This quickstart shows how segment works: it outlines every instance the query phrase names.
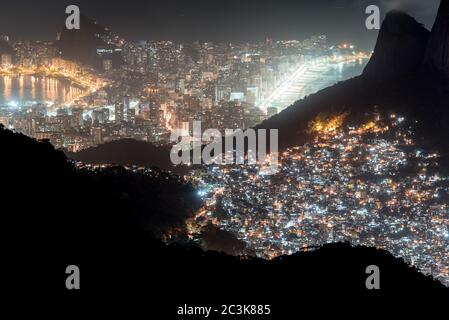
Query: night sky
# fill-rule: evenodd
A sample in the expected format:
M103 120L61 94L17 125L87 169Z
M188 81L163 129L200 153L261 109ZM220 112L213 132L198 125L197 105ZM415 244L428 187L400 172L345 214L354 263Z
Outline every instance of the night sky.
M64 26L65 16L65 7L71 3L80 6L81 13L95 19L100 23L111 28L115 32L130 40L154 40L163 39L179 41L256 41L270 37L274 39L302 39L312 34L323 33L327 34L331 41L353 41L366 50L372 48L378 32L365 30L365 7L370 4L379 4L384 15L389 9L399 5L430 29L435 17L439 0L262 0L133 0L119 1L97 0L3 0L0 6L0 34L8 34L13 40L22 39L54 40L56 33Z

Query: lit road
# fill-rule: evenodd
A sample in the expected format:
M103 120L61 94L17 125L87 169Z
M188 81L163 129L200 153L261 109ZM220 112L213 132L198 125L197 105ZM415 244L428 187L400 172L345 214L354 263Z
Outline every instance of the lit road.
M258 107L263 110L273 106L278 108L278 111L280 111L306 95L321 89L335 81L343 80L345 79L335 79L331 78L327 79L321 78L323 76L334 68L342 68L346 64L360 61L361 65L363 60L368 58L368 56L363 54L352 55L336 58L330 57L321 57L307 62L300 65L269 94L263 101L258 104Z

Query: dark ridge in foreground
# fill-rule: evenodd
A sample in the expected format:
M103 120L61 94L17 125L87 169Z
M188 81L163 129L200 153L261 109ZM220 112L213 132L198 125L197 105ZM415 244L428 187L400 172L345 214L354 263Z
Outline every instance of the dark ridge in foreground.
M320 303L329 298L341 297L347 299L380 299L397 294L416 297L449 295L449 289L382 250L338 244L327 245L315 251L280 257L272 261L257 259L243 259L216 252L205 252L195 246L167 245L154 238L149 230L171 231L180 228L179 220L167 215L170 211L183 212L182 219L191 214L195 201L190 199L188 186L172 180L167 188L167 176L158 175L150 180L118 169L108 173L87 172L75 170L62 152L56 150L47 142L38 142L25 136L0 128L0 144L6 156L0 157L0 168L3 182L2 223L5 248L3 263L7 276L2 287L13 295L23 292L39 292L32 299L61 299L68 303L86 303L96 301L99 296L110 299L121 299L125 297L147 297L146 308L150 302L153 308L166 310L189 301L219 304L249 300L276 305L278 315L291 309L291 305L301 297L302 301L315 301L316 295L321 295ZM72 264L78 265L82 273L82 291L65 291L65 268ZM366 266L375 264L381 269L381 291L370 291L365 288ZM154 303L153 294L158 296L161 302ZM299 293L292 295L290 289L298 289ZM33 286L28 285L32 276ZM146 226L142 221L151 222Z
M74 160L92 164L114 164L123 166L132 165L150 167L156 167L161 169L179 174L185 173L186 169L182 167L172 165L170 158L170 151L169 147L159 147L147 142L130 139L122 139L113 141L94 147L89 148L76 153L66 152L67 157Z

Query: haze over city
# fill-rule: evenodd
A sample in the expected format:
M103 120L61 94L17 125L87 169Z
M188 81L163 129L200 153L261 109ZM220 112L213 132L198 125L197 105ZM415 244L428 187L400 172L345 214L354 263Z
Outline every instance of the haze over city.
M365 9L368 5L379 5L383 18L389 10L396 8L402 9L430 28L434 22L438 5L438 0L421 1L417 0L328 0L300 1L284 0L212 1L200 0L190 1L174 0L168 1L154 0L150 1L138 0L129 0L124 6L121 2L80 0L76 2L65 0L60 1L50 0L36 1L26 0L3 3L0 13L0 30L16 39L55 40L55 31L60 28L65 19L65 8L71 4L79 5L83 14L94 18L104 25L112 27L116 33L130 40L221 41L259 41L269 38L282 40L295 39L302 40L313 34L325 34L333 41L350 41L358 43L364 50L372 50L378 32L366 30L363 26L366 18Z

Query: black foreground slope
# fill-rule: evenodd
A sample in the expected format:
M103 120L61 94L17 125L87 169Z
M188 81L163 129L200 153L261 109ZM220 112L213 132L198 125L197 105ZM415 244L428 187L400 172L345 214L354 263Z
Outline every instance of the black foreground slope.
M113 300L124 306L125 301L133 300L136 308L164 311L165 318L176 318L176 307L185 303L198 304L248 303L271 304L274 316L291 312L298 301L320 304L337 299L350 299L351 303L369 298L384 301L394 295L419 298L441 296L449 296L449 289L405 264L401 259L394 258L385 251L363 247L354 248L344 244L327 245L313 252L304 252L270 261L255 259L244 260L216 252L204 252L198 248L175 245L168 246L152 237L153 231L181 226L176 218L165 216L170 210L182 211L181 217L191 214L196 204L189 187L173 182L169 188L165 185L166 175L147 182L137 175L129 174L118 169L108 174L89 174L77 171L67 162L63 153L55 150L48 142L41 142L0 128L0 145L3 152L0 161L3 190L1 194L4 281L2 287L8 294L8 301L21 302L22 307L39 302L44 309L48 301L76 305L78 310L87 304L100 309L102 299L110 307ZM81 272L81 291L69 291L65 289L65 268L72 264L79 265ZM373 264L379 266L381 271L381 291L370 291L365 288L366 267ZM138 185L154 197L132 196L130 185ZM142 215L158 228L144 230L141 220Z

